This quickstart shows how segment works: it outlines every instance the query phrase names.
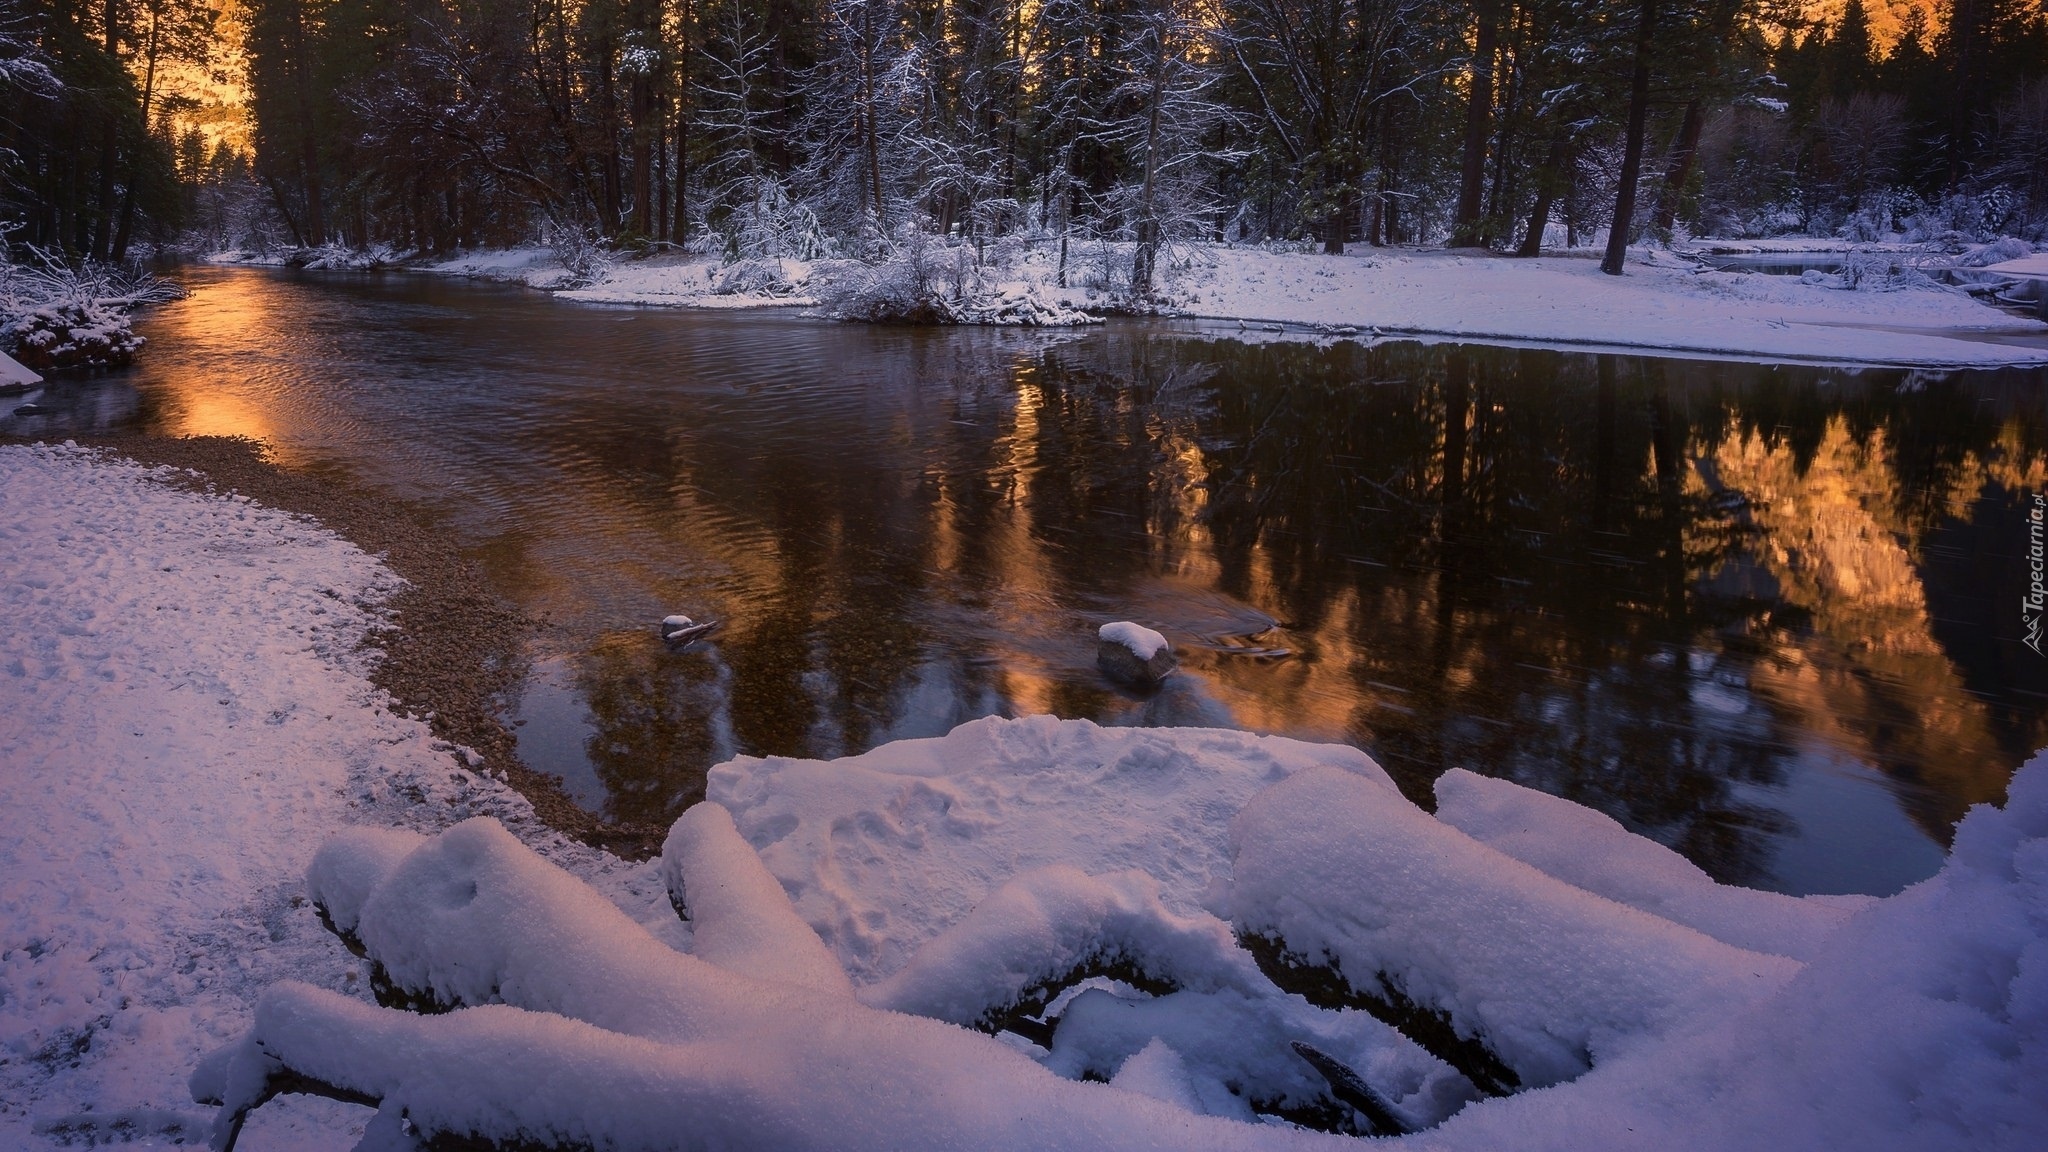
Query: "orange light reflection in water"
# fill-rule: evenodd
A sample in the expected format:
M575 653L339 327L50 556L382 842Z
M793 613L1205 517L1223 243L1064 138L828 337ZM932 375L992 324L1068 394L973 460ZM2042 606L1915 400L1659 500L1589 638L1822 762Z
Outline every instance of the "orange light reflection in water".
M305 462L292 437L281 434L286 426L275 408L285 397L278 389L237 386L269 370L274 350L268 324L280 313L272 297L284 287L266 276L232 276L207 283L203 291L186 300L166 306L153 316L149 339L162 345L213 350L189 369L156 377L155 394L159 431L174 436L233 436L265 441L275 461L289 467Z

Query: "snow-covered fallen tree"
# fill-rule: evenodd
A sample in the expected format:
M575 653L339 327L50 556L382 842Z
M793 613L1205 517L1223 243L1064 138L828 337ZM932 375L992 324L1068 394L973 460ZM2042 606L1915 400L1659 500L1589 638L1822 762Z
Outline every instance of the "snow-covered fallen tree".
M1886 901L1795 899L1718 886L1669 851L1569 803L1461 772L1439 785L1440 819L1418 809L1356 751L1211 730L1112 730L1043 718L978 721L937 740L902 742L841 763L741 760L715 770L710 801L679 819L657 867L691 930L690 954L675 950L487 819L430 838L368 829L337 837L314 860L308 886L329 920L377 965L386 1003L448 1010L426 1015L287 983L264 996L249 1034L193 1076L194 1095L221 1104L219 1144L276 1092L317 1091L379 1108L363 1146L390 1150L444 1137L506 1147L673 1148L1307 1148L1398 1130L1428 1148L2028 1148L2048 1120L2048 759L2020 770L2005 808L1972 810L1940 875ZM862 908L895 907L920 890L951 893L891 922ZM892 950L839 922L842 914L894 938ZM1469 1078L1424 1052L1414 1039L1473 1067ZM1322 1005L1276 988L1268 972L1302 984Z
M0 348L33 370L42 372L79 368L123 367L131 362L145 340L132 331L130 312L140 306L178 298L183 292L174 285L144 274L133 274L101 265L74 267L48 259L26 265L0 261Z

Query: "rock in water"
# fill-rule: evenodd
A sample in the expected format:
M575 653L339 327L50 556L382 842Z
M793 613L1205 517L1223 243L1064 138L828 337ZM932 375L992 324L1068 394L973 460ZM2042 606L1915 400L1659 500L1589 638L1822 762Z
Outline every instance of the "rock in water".
M1114 680L1135 685L1151 685L1159 683L1178 666L1171 647L1162 634L1128 621L1121 621L1102 626L1098 633L1098 666Z
M698 622L686 615L676 614L664 618L659 625L660 633L664 641L675 647L683 647L719 628L723 621L713 620Z

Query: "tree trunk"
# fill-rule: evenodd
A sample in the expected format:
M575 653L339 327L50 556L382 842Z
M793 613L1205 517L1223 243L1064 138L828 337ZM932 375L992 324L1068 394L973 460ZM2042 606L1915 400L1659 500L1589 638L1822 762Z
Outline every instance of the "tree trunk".
M140 148L136 156L129 159L127 184L124 188L118 226L111 250L111 257L117 263L124 261L131 238L135 209L135 187L138 179ZM140 112L142 128L145 141L149 133L151 107L158 60L159 16L152 10L146 49L146 65Z
M89 253L96 259L104 259L108 252L115 209L115 181L114 172L118 159L118 143L117 136L118 112L109 107L102 143L96 216ZM108 58L118 66L118 27L119 12L117 0L106 0L103 11L103 47Z
M320 162L310 89L310 62L305 43L305 13L302 5L294 4L292 16L292 66L299 134L300 156L306 204L305 228L301 242L302 246L323 244L327 237L322 198Z
M1150 87L1144 167L1139 203L1132 280L1132 295L1140 299L1150 295L1159 240L1159 222L1156 215L1155 185L1160 123L1167 57L1165 20L1163 10L1154 17L1154 57L1150 71Z
M876 107L874 11L876 4L863 4L860 88L863 142L869 184L866 193L869 199L881 242L886 243L889 236L879 153L879 127Z
M1623 163L1617 193L1616 204L1601 270L1606 274L1618 276L1623 273L1639 178L1647 114L1649 79L1649 58L1658 17L1657 0L1643 0L1640 11Z
M1687 104L1653 215L1653 227L1661 237L1669 237L1674 227L1678 208L1695 160L1704 119L1699 101L1696 97Z
M275 177L266 171L262 174L264 182L272 194L273 201L292 234L295 245L302 248L307 246L304 233L291 210L288 199Z
M1527 229L1517 253L1518 257L1531 258L1540 256L1543 238L1558 189L1563 180L1565 166L1569 156L1569 138L1561 133L1553 138L1538 176L1537 196L1529 218Z
M1489 6L1481 6L1476 13L1478 22L1466 113L1459 199L1453 223L1451 243L1454 247L1479 245L1485 241L1482 225L1487 145L1491 132L1494 57L1497 37L1494 15Z
M653 152L656 133L653 82L651 75L636 76L630 88L630 98L633 118L632 131L631 179L633 202L633 231L641 237L653 237L655 232Z
M616 47L609 36L598 45L599 87L599 113L604 135L600 169L602 190L604 196L602 231L607 237L616 233L623 218L623 191L618 151L619 113L616 85Z

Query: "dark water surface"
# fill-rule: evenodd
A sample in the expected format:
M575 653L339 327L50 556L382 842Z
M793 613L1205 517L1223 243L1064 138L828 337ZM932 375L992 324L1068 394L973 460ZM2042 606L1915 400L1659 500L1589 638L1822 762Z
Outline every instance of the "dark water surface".
M1452 765L1506 777L1595 806L1679 849L1720 878L1792 891L1890 892L1935 870L1952 824L1970 803L2000 800L2010 771L2047 738L2048 662L2021 644L2031 501L2048 480L2048 373L1849 371L1446 345L1250 344L1164 324L1116 324L1076 335L845 327L781 315L598 309L518 291L418 277L196 270L192 297L150 318L146 355L132 372L51 389L52 416L0 416L0 430L41 435L112 425L264 437L290 466L326 469L431 510L520 605L549 619L518 714L523 755L614 816L661 820L701 795L704 770L735 753L841 755L986 715L1050 712L1116 723L1213 724L1358 744L1419 797ZM1182 651L1184 673L1151 697L1120 692L1094 670L1094 628L1124 617L1162 629ZM714 644L668 654L653 625L673 610L730 621Z

